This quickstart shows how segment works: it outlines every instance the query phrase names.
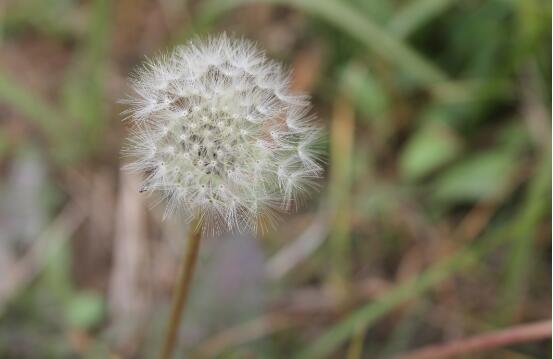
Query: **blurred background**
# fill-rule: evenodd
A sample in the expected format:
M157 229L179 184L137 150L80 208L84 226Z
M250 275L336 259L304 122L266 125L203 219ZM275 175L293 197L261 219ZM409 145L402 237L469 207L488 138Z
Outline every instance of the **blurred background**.
M0 0L0 358L154 358L162 339L186 229L181 222L162 219L163 208L138 192L140 178L121 171L120 147L128 131L120 113L126 108L116 102L128 93L127 75L145 59L197 35L224 31L256 40L268 53L293 69L293 89L312 93L315 112L328 133L328 166L322 189L298 214L286 215L276 229L257 238L235 235L203 242L191 298L179 339L178 358L390 358L414 349L551 318L551 2L543 0L283 0L261 1L229 0ZM471 354L465 358L551 358L550 341L542 340Z

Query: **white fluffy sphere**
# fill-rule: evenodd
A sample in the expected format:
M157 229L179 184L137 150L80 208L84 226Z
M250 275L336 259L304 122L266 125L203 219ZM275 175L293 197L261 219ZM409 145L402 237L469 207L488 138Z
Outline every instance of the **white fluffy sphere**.
M258 230L260 225L273 217L275 212L297 206L300 199L315 184L314 180L321 175L320 157L315 145L320 138L320 131L308 114L310 109L308 96L292 93L289 88L289 76L278 63L270 60L251 42L222 35L204 41L196 40L176 49L169 54L149 61L137 72L132 81L134 93L125 102L129 104L128 117L134 124L131 137L124 152L132 157L133 161L125 167L147 174L142 191L159 192L168 202L166 214L177 210L191 217L200 216L205 227L213 233L223 229L238 230Z

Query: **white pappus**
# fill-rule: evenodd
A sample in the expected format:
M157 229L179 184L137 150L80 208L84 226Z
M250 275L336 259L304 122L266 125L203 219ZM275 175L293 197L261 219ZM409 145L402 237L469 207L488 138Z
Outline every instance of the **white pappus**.
M133 158L124 168L146 174L142 191L159 193L168 203L165 216L176 211L186 214L188 219L199 216L205 229L213 233L223 230L259 230L272 220L277 212L297 207L304 196L317 185L316 179L322 175L321 152L317 149L322 133L310 113L309 97L291 92L289 86L289 75L280 64L266 58L265 53L248 40L231 38L225 34L203 40L193 40L169 53L147 61L132 77L133 94L124 101L129 107L125 114L133 123L130 138L122 153Z

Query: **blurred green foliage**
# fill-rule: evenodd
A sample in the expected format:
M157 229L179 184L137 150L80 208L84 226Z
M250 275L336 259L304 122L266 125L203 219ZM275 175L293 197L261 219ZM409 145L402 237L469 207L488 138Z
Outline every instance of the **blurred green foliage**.
M331 141L328 146L353 167L344 181L330 182L328 206L347 209L350 214L333 230L343 258L332 263L352 267L340 275L354 276L381 275L392 283L392 288L379 298L364 303L317 330L318 335L305 340L283 335L261 351L268 358L300 353L304 357L326 357L336 352L346 353L352 337L370 331L375 339L365 335L361 352L366 357L386 357L416 344L416 332L436 303L426 293L453 276L476 278L483 287L493 277L494 307L484 308L485 317L469 307L464 314L480 328L492 328L521 322L533 316L533 306L550 300L550 293L544 293L542 283L550 281L550 252L551 142L551 3L544 0L393 0L212 0L188 3L192 15L152 51L201 32L206 33L226 29L255 34L261 29L248 28L248 19L240 16L241 8L262 4L302 15L301 33L290 34L298 44L313 43L322 48L322 64L312 91L321 120L332 122L337 98L350 105L355 117L353 151ZM21 74L0 62L0 112L6 107L25 120L30 132L19 142L12 141L7 126L0 125L0 160L9 161L12 153L28 146L44 149L53 174L91 162L99 153L118 158L118 148L105 146L119 119L110 90L113 85L113 38L118 34L115 19L125 8L107 0L19 0L0 5L0 47L13 48L26 39L55 43L71 52L57 96L49 96L23 83ZM11 302L0 318L0 357L12 357L11 347L32 344L42 356L31 350L20 357L71 357L71 349L63 338L66 330L98 331L105 317L106 299L100 294L76 288L72 283L71 252L65 246L49 259L46 270ZM455 251L405 280L396 278L393 270L414 242L395 221L404 206L413 206L424 224L432 228L455 227L478 206L495 205L484 227L471 238L440 238ZM301 277L308 282L324 282L336 268L327 268L336 248L330 244L314 254ZM401 314L395 329L375 328L385 316L410 300L419 303ZM527 350L525 358L548 356L547 348ZM288 48L279 55L292 62L296 53ZM230 350L226 358L240 357L240 352ZM269 22L261 35L272 32ZM102 343L93 349L103 354Z

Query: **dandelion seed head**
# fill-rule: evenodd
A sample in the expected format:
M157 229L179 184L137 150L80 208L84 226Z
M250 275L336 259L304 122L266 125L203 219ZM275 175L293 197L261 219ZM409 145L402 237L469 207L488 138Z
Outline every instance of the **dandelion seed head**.
M273 218L275 212L297 207L305 195L316 186L316 180L322 173L320 154L314 146L320 138L321 131L309 114L310 106L308 96L293 93L289 87L289 76L278 63L268 59L252 42L223 35L205 40L194 40L170 53L147 61L132 79L133 94L123 102L129 105L127 117L133 124L132 132L124 153L133 159L125 168L146 174L142 190L150 192L157 192L168 202L166 216L176 211L187 214L189 218L200 214L206 228L212 232L223 230L259 230L260 220Z

